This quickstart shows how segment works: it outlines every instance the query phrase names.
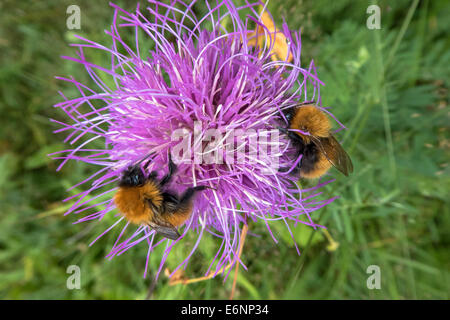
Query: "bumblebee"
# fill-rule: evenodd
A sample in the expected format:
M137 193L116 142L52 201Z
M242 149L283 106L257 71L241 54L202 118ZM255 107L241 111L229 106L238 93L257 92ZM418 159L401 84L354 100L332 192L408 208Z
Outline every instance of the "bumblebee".
M323 176L333 165L335 167L346 176L353 171L353 165L349 156L331 133L331 124L327 116L312 102L297 105L295 108L290 109L285 115L288 124L288 128L278 128L287 135L298 151L297 157L302 153L302 157L298 164L293 170L293 174L300 174L300 178L313 179ZM280 171L287 171L285 168ZM301 130L302 132L296 131Z
M196 192L201 191L209 187L203 186L190 187L180 196L173 192L166 190L165 186L170 182L173 175L176 171L177 167L172 160L169 150L168 160L169 158L168 173L160 180L157 179L158 174L154 171L147 175L144 173L151 161L151 159L143 166L144 172L140 164L152 155L150 155L124 170L119 181L119 188L114 197L114 201L117 208L129 222L136 224L146 225L161 235L170 239L175 240L180 237L176 227L182 225L191 215L193 208L193 198Z

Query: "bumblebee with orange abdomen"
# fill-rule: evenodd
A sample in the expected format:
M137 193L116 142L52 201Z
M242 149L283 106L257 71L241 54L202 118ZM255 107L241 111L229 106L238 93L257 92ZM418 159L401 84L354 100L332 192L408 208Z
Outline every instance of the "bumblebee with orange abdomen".
M285 117L288 122L288 128L279 128L282 132L286 133L298 152L297 156L302 155L301 159L293 173L299 173L301 178L313 179L324 175L333 165L346 176L353 171L353 166L350 158L343 148L331 133L331 124L327 116L311 101L306 103L297 105L286 113Z
M117 208L129 222L136 224L147 225L161 235L170 239L175 240L181 237L176 228L184 223L191 215L193 208L193 197L197 191L201 191L210 187L204 186L198 186L189 188L180 196L173 192L166 190L165 187L170 181L177 168L172 160L169 151L169 169L167 174L160 180L157 179L157 173L154 171L147 175L144 172L147 168L151 160L147 161L142 170L140 165L149 155L135 164L127 168L122 174L119 184L119 189L114 197L114 201Z

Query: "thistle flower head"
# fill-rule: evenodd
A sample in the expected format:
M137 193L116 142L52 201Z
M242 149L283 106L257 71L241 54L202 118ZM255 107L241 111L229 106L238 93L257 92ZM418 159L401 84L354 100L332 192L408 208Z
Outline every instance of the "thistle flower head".
M129 12L113 4L114 13L112 27L105 32L112 38L110 44L100 44L78 36L82 43L73 44L77 49L77 56L63 58L82 64L95 84L93 89L73 78L58 78L74 84L80 95L57 104L70 118L70 124L57 121L68 135L65 141L77 147L57 153L54 158L63 159L60 168L69 160L83 161L100 167L98 171L76 186L86 190L68 199L77 199L67 213L82 214L78 222L101 219L106 215L113 215L117 221L97 237L114 231L119 235L107 257L111 259L143 241L149 245L148 255L159 245L166 245L158 275L171 249L188 233L195 234L198 240L173 272L186 265L203 237L209 233L219 239L216 254L207 272L214 267L216 271L227 264L240 262L237 255L242 225L261 219L276 242L270 227L271 220L283 220L289 229L288 221L321 227L313 222L312 213L335 199L319 200L317 189L326 182L308 190L301 190L296 183L298 177L279 171L279 167L293 168L301 158L292 159L292 147L288 139L279 134L277 128L285 121L283 112L300 102L314 100L320 105L320 82L312 62L302 68L300 59L301 47L300 34L289 30L285 22L279 31L261 20L263 3L249 3L241 7L225 0L216 5L206 1L208 12L203 16L196 15L193 9L197 1L168 4L150 0L147 8ZM135 226L126 221L114 207L113 196L122 171L148 154L153 154L148 170L164 175L167 171L169 150L179 167L169 187L179 193L192 186L205 185L214 188L202 191L195 199L193 212L180 231L183 237L176 241L161 239L147 226ZM85 50L99 50L109 57L104 64L89 62L85 55ZM264 19L270 16L264 8Z

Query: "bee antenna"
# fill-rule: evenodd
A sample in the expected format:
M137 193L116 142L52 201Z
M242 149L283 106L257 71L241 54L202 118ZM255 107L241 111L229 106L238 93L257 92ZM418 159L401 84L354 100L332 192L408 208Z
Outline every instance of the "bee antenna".
M207 189L211 189L217 191L217 188L208 186L206 185L202 185L198 186L192 188L195 189L197 191L201 191Z
M148 154L137 162L136 161L135 165L139 165L140 164L147 159L152 156L155 155L155 152L152 152Z

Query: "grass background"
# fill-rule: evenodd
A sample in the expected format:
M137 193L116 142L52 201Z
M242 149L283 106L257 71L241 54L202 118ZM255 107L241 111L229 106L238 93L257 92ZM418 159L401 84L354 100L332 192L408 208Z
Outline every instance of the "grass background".
M327 84L322 90L323 104L333 106L333 113L350 129L340 135L354 163L355 173L348 179L334 171L337 181L323 190L329 196L338 194L341 198L321 210L315 221L325 224L339 247L333 251L328 250L329 241L324 233L300 226L293 232L303 254L299 257L283 224L273 226L278 235L278 246L264 232L264 225L253 224L251 230L264 235L260 238L248 237L242 258L249 267L249 272L239 270L235 299L448 299L450 294L449 137L448 89L450 76L449 7L448 1L315 1L271 0L269 6L279 24L284 16L290 27L303 29L303 61L315 60L320 78ZM60 201L68 195L65 190L96 169L79 163L70 163L59 173L55 172L57 163L48 159L45 154L63 149L62 136L51 134L56 129L47 118L63 119L64 115L51 106L60 100L57 90L76 95L73 89L54 79L54 75L72 75L89 83L88 77L79 65L62 60L58 56L75 54L67 44L73 40L73 32L66 29L66 8L71 4L80 5L82 15L82 28L78 33L92 40L103 42L108 40L103 31L112 21L112 10L105 1L5 1L0 3L0 206L0 298L12 299L144 299L151 279L142 279L147 246L142 245L111 261L103 259L118 233L107 235L89 249L88 244L108 226L108 222L73 225L75 216L62 217L68 206ZM157 282L153 295L154 299L228 299L232 283L232 275L224 284L221 277L189 285L169 286L165 276ZM185 272L188 277L202 276L219 242L207 236ZM66 290L66 267L72 264L81 266L81 290ZM381 30L366 29L367 8L371 3L381 6ZM381 270L381 290L368 290L366 268L377 264ZM175 266L185 254L177 249L168 261L168 266ZM129 10L135 9L135 1L116 1ZM151 259L151 271L160 263L157 251ZM194 9L201 13L205 8L198 4ZM193 237L183 240L192 245Z

